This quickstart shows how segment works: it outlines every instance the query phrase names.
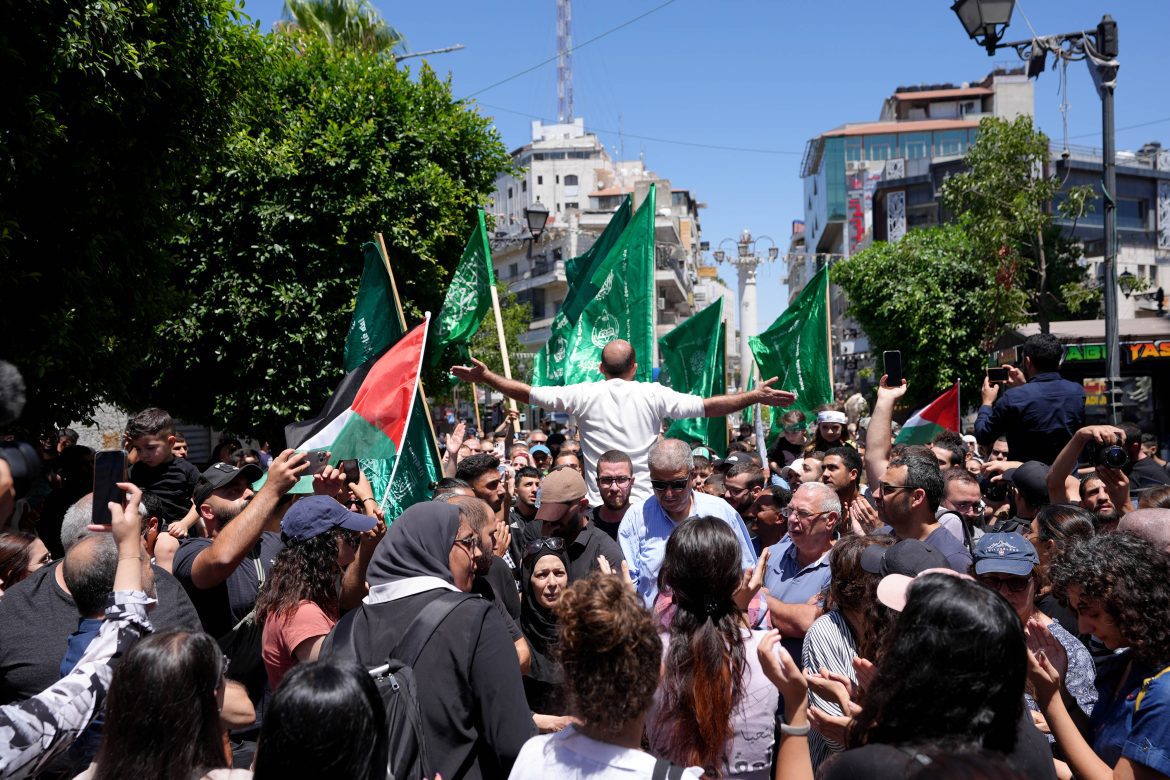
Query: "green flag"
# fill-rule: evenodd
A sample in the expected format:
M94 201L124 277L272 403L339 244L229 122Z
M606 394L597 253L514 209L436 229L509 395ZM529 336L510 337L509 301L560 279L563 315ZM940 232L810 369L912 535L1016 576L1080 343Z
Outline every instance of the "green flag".
M633 346L638 364L636 381L649 381L652 375L652 354L654 330L654 248L655 188L652 184L645 199L613 247L592 275L589 283L596 286L597 292L585 306L567 338L563 360L554 353L553 358L564 365L563 384L602 380L598 367L603 347L614 338L626 339Z
M815 417L814 408L833 401L828 362L828 317L827 306L828 268L826 264L808 283L797 298L766 331L750 339L751 348L762 377L778 376L778 381L773 387L797 393L796 403L787 409L801 409L807 416Z
M419 392L415 399L397 457L400 461L398 471L394 470L395 459L359 459L359 464L370 482L375 498L380 497L387 522L391 521L409 506L430 497L430 483L440 478L439 458L420 384ZM351 371L404 336L403 318L392 290L388 268L377 245L371 241L363 246L365 262L345 351L345 370ZM389 484L394 472L394 485Z
M550 337L542 348L534 355L532 381L533 386L558 386L566 383L564 379L568 344L572 331L585 307L597 295L598 287L591 282L594 273L605 259L618 240L629 223L632 211L632 198L627 195L599 238L585 253L565 262L569 290L550 327Z
M677 391L707 397L725 393L725 325L723 321L723 300L721 296L713 303L689 318L658 341L664 369L659 379ZM683 419L674 421L665 436L690 441L702 441L723 457L726 446L726 417Z
M491 288L495 284L483 210L478 208L476 225L467 243L460 261L450 281L429 348L430 352L429 362L433 366L455 362L466 364L470 361L467 346L471 337L476 333L491 307ZM454 349L455 355L445 355L449 347Z

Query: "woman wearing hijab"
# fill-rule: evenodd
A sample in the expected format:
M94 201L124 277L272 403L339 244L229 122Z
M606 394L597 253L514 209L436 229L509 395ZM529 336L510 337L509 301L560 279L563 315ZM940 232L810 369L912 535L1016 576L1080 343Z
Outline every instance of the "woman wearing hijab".
M526 697L533 712L551 715L562 715L565 710L562 669L552 655L558 639L559 625L554 613L554 608L568 584L568 561L561 538L546 538L534 541L528 545L523 563L523 579L524 595L521 606L520 625L530 647L531 665L523 680Z
M478 537L458 506L427 501L410 507L396 520L375 551L366 576L371 590L361 607L345 615L327 639L321 654L323 658L353 659L369 669L384 664L416 616L434 602L442 600L447 612L411 666L416 677L426 750L434 765L429 769L447 779L506 776L524 742L536 731L525 699L516 652L499 612L488 601L470 596L452 597L471 590L477 559L482 554Z

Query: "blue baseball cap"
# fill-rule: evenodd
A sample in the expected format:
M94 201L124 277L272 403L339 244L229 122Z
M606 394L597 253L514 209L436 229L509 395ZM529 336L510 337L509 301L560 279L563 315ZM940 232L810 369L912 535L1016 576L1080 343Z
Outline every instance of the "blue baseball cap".
M979 575L990 573L1001 573L1019 576L1028 576L1039 562L1037 553L1033 545L1018 532L1007 533L987 533L978 540L973 555L975 573Z
M546 446L542 444L537 444L529 448L529 453L534 456L539 453L542 453L551 456L551 450Z
M360 532L364 532L373 529L377 521L372 517L349 511L336 500L326 496L312 495L299 499L289 508L281 522L281 531L289 542L302 542L337 528Z

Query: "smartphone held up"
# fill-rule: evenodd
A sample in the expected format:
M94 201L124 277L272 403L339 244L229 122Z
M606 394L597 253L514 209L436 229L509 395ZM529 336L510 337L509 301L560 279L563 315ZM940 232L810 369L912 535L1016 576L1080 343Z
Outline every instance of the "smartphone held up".
M94 457L94 481L92 511L93 523L97 525L111 525L112 519L108 504L114 502L121 504L125 502L125 493L116 483L127 481L127 453L121 449L99 450Z

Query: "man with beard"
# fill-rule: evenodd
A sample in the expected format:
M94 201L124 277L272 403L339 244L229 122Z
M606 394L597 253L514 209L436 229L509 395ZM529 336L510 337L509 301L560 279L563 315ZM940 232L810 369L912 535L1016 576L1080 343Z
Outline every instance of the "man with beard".
M1109 494L1106 484L1098 474L1091 474L1080 482L1078 491L1080 496L1080 506L1094 514L1096 526L1099 532L1110 532L1115 530L1122 514Z
M263 487L254 493L250 484L261 477L260 467L251 463L239 468L220 462L204 470L194 491L193 502L207 529L208 537L184 539L174 557L174 575L187 590L206 632L216 638L223 637L253 609L260 585L270 573L275 559L284 546L278 533L265 530L280 501L309 467L306 455L289 449L274 458Z
M916 539L943 554L952 568L965 574L973 561L963 544L937 522L935 515L944 493L944 481L933 453L929 455L909 454L892 459L873 493L878 506L879 515L888 525L888 531L899 539Z
M1092 425L1079 428L1053 462L1046 478L1047 495L1053 503L1078 503L1083 508L1095 514L1098 531L1110 531L1115 528L1128 498L1119 480L1113 478L1117 470L1098 465L1096 474L1091 474L1078 482L1072 474L1083 451L1090 442L1100 447L1126 442L1128 435L1123 428L1107 425ZM1112 495L1109 489L1111 484L1117 487ZM1135 449L1140 449L1140 441Z
M958 532L964 544L970 552L974 550L974 543L985 533L984 506L979 480L969 472L961 468L950 468L943 471L944 481L944 496L936 517L947 528L946 517L957 517L959 521L957 529L948 528L953 533Z
M767 545L761 543L756 525L755 510L757 500L764 491L765 483L764 473L753 461L735 463L724 475L724 498L742 517L751 535L753 548L758 556Z
M600 570L599 557L605 557L612 571L618 571L624 558L622 550L617 543L604 532L594 527L587 518L588 505L586 484L580 473L570 468L559 468L552 471L546 476L541 489L541 503L536 516L543 524L543 537L560 540L568 558L568 578L570 583L588 576L590 572Z
M621 522L630 506L630 499L634 481L632 459L625 453L618 450L608 450L599 457L596 478L602 502L591 511L591 521L594 526L608 534L616 543Z

